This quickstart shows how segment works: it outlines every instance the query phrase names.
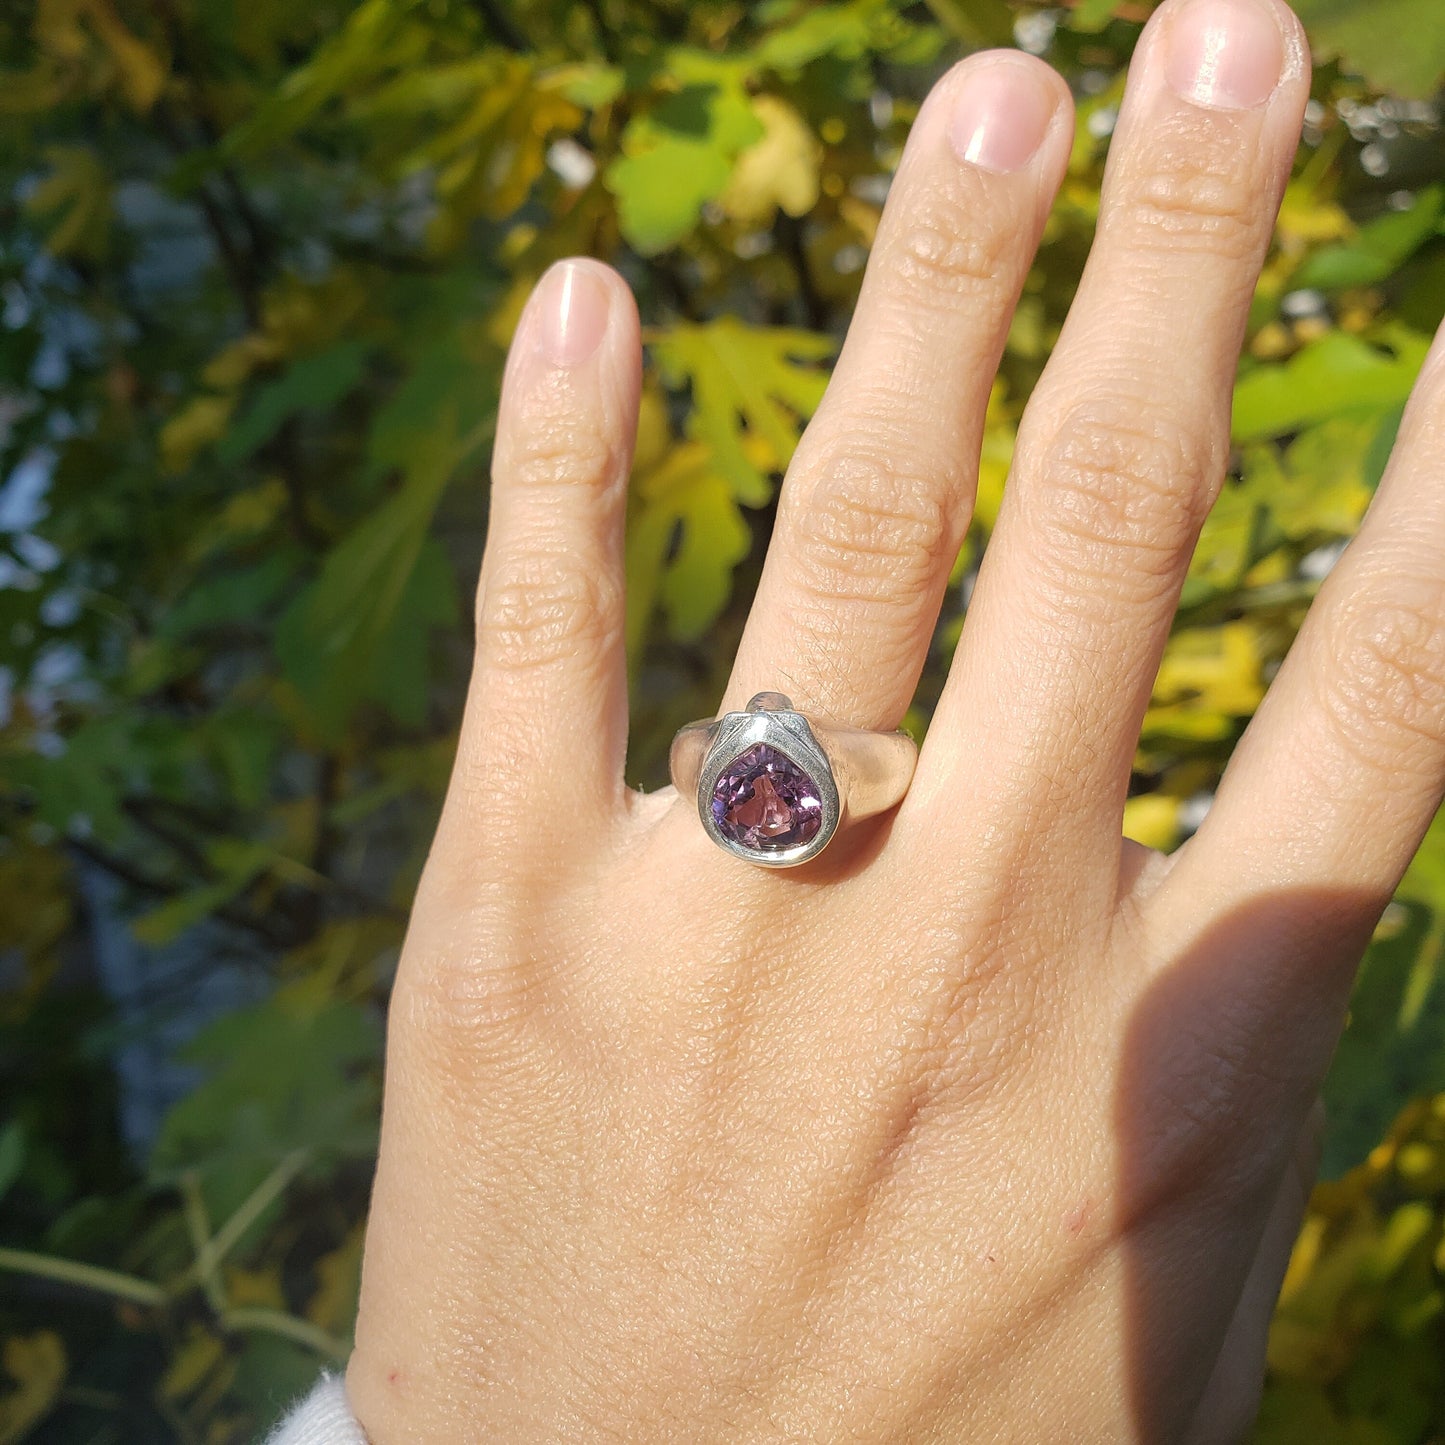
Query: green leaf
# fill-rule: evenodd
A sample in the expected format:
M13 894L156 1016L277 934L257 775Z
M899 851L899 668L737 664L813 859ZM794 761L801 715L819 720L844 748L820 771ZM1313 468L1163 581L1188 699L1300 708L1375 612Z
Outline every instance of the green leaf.
M1365 455L1363 466L1363 477L1367 486L1374 491L1382 480L1394 451L1405 408L1402 404L1388 409L1383 413Z
M0 1201L2 1201L19 1176L24 1163L26 1150L26 1138L25 1129L18 1119L12 1119L0 1128Z
M833 352L831 339L806 331L750 327L726 317L702 326L679 324L658 335L652 344L659 370L670 385L691 388L690 441L674 448L636 484L640 504L630 520L628 544L628 639L630 656L637 658L653 613L660 605L672 636L682 641L698 638L722 611L731 595L733 571L750 550L751 532L738 507L765 505L772 495L771 475L785 468L795 448L801 423L813 413L826 385L826 374L815 364Z
M1445 812L1436 817L1397 890L1396 899L1409 910L1406 923L1394 933L1382 927L1369 948L1355 986L1347 1024L1324 1090L1329 1129L1326 1141L1326 1172L1332 1176L1359 1162L1378 1141L1406 1101L1427 1092L1445 1089L1445 969L1441 965L1445 939Z
M153 947L171 943L189 928L200 922L237 896L249 880L241 876L190 889L134 919L131 929L138 940Z
M800 422L813 414L826 386L826 375L814 364L833 353L832 339L804 330L750 327L728 317L703 325L676 325L654 339L653 350L660 370L670 385L692 387L693 412L688 426L692 434L711 448L717 465L739 503L763 506L773 494L769 475L786 467L796 445Z
M927 0L928 8L943 27L964 44L974 48L1012 44L1013 16L1005 0Z
M296 557L280 549L253 565L221 573L185 590L174 604L162 615L157 630L159 636L169 641L180 641L199 631L230 624L260 621L284 590L296 567Z
M15 780L35 790L39 818L60 834L75 831L109 840L123 832L124 821L120 805L127 777L144 776L144 762L137 740L136 716L129 712L92 718L79 725L65 741L64 750L55 756L34 754L7 760L7 770Z
M618 67L608 64L580 63L557 68L546 73L544 81L553 86L567 99L586 110L597 110L609 104L622 94L626 83L625 73Z
M300 412L319 413L329 410L361 381L368 351L362 344L348 340L294 363L284 374L260 388L251 404L217 445L217 456L223 464L232 465L246 458L272 438L286 419Z
M721 194L730 179L736 157L764 133L737 73L723 73L716 79L690 82L629 123L622 138L622 154L607 170L604 183L617 198L619 224L628 242L643 255L652 255L677 243L695 227L703 205Z
M374 1148L377 1082L373 1069L379 1042L376 1020L355 1004L316 998L314 989L296 988L280 992L262 1004L230 1012L205 1029L184 1053L205 1071L205 1080L168 1112L151 1157L151 1175L158 1182L172 1180L182 1168L201 1170L214 1218L227 1216L282 1159L299 1149L310 1151L319 1166L339 1158L364 1157Z
M491 414L496 398L493 379L500 368L500 352L481 335L482 326L470 312L477 300L472 286L444 289L440 300L455 294L455 304L469 307L468 316L459 324L431 312L431 297L414 320L429 340L417 349L405 377L373 415L367 438L368 480L393 470L406 470L414 458L419 439L453 423L450 417Z
M1084 33L1095 33L1104 29L1121 5L1124 0L1080 0L1069 16L1069 29Z
M238 706L218 709L200 727L198 740L214 759L235 802L242 808L256 807L267 794L272 764L281 740L279 718L253 708Z
M1305 262L1291 279L1291 286L1329 291L1352 287L1376 285L1386 280L1437 232L1445 203L1445 187L1435 186L1422 191L1407 210L1387 213L1362 228L1354 241L1322 248Z
M426 718L429 704L428 640L434 629L455 627L459 618L459 598L453 570L441 545L430 536L424 538L414 567L388 627L379 635L372 661L362 680L362 696L385 706L394 718L408 726L419 727Z
M214 881L181 893L134 919L130 928L138 939L153 946L166 944L237 896L273 862L275 855L266 844L254 841L222 846L227 840L221 839L206 850L209 860L217 865L221 876Z
M398 647L425 648L425 629L435 620L446 620L437 583L413 584L413 578L437 504L456 467L485 439L483 430L458 438L454 407L431 434L417 437L410 465L400 489L341 540L326 557L319 578L301 594L284 615L277 633L277 653L287 676L308 705L316 725L324 735L336 737L355 706L380 688L376 671L377 657L387 657L395 668ZM415 716L416 699L388 696L385 700L400 716ZM393 632L400 617L415 624L400 642Z
M804 10L797 18L770 31L752 47L750 55L759 70L773 70L793 74L825 56L854 61L877 51L890 51L916 40L920 29L901 17L891 0L856 0L842 5L821 5ZM994 11L1005 12L1002 0L983 0ZM1010 26L1006 19L1002 33L1006 38ZM978 43L996 43L997 33L990 40ZM951 6L963 15L963 6ZM787 11L796 12L796 6L787 6Z
M253 156L289 138L326 105L347 90L389 69L405 70L423 57L427 40L426 31L407 17L407 6L397 0L366 0L352 11L340 30L314 53L307 63L290 72L276 89L225 137L220 150L228 157Z
M1294 10L1305 24L1320 60L1338 56L1346 68L1357 72L1378 89L1404 96L1429 98L1445 73L1445 6L1434 0L1298 0Z
M1283 364L1257 367L1242 377L1235 389L1233 431L1236 441L1245 442L1283 435L1334 416L1363 411L1379 411L1405 403L1430 345L1426 337L1395 323L1380 332L1376 344L1349 333L1335 330L1307 346Z
M262 1439L266 1438L272 1427L278 1425L289 1409L289 1404L306 1394L314 1387L318 1366L315 1353L299 1344L270 1334L257 1332L245 1334L236 1350L231 1393L247 1406L262 1429Z

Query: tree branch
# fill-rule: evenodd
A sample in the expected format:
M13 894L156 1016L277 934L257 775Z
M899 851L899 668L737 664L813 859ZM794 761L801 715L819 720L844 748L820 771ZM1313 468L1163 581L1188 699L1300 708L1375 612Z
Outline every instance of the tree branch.
M777 212L776 230L797 277L800 297L811 329L821 332L828 330L830 318L826 302L817 289L806 254L802 221L781 210Z
M251 256L240 248L231 234L223 211L209 190L205 181L201 180L195 186L195 198L250 329L257 329L261 324L260 279ZM174 117L165 104L158 104L154 111L160 131L172 153L179 159L184 159L191 151Z
M471 0L499 43L508 49L518 53L528 51L532 48L528 37L497 0Z
M46 1279L101 1293L136 1304L151 1307L166 1304L168 1296L160 1286L144 1279L82 1262L15 1249L0 1247L0 1270Z
M279 1310L256 1306L235 1306L218 1316L218 1322L223 1329L234 1331L264 1332L284 1337L307 1347L324 1358L337 1362L344 1361L349 1352L346 1344L310 1322Z

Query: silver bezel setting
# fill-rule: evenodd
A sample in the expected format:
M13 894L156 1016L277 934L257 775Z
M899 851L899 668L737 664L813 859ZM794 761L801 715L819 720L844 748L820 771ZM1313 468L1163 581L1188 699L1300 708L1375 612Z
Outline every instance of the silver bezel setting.
M794 867L816 857L830 842L841 818L842 802L830 759L802 714L781 708L727 713L716 722L716 731L701 765L697 787L697 803L700 819L710 838L730 855L759 866L774 868ZM742 753L759 744L770 746L808 774L817 786L821 801L821 824L818 833L807 842L773 852L747 848L722 834L712 814L712 798L719 777Z

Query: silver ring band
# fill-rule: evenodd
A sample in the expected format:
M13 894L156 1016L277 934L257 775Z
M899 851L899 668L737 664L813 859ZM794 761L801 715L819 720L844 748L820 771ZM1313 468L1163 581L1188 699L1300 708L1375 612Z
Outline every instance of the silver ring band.
M908 789L916 764L917 746L906 733L863 730L821 723L794 709L790 700L778 692L756 694L744 711L689 723L677 732L670 751L671 778L681 795L695 794L701 822L709 837L729 854L761 866L779 868L805 863L823 851L840 825L880 813L898 804Z

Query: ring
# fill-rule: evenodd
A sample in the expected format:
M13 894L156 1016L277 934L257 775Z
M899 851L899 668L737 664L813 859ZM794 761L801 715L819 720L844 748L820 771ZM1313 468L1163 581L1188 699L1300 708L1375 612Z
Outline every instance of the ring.
M774 691L754 695L745 710L687 724L676 733L670 752L671 776L680 794L695 791L700 819L709 837L731 855L765 867L790 867L809 861L824 850L842 821L853 822L884 811L900 802L912 780L918 747L906 733L871 731L824 724L796 711L788 697Z

